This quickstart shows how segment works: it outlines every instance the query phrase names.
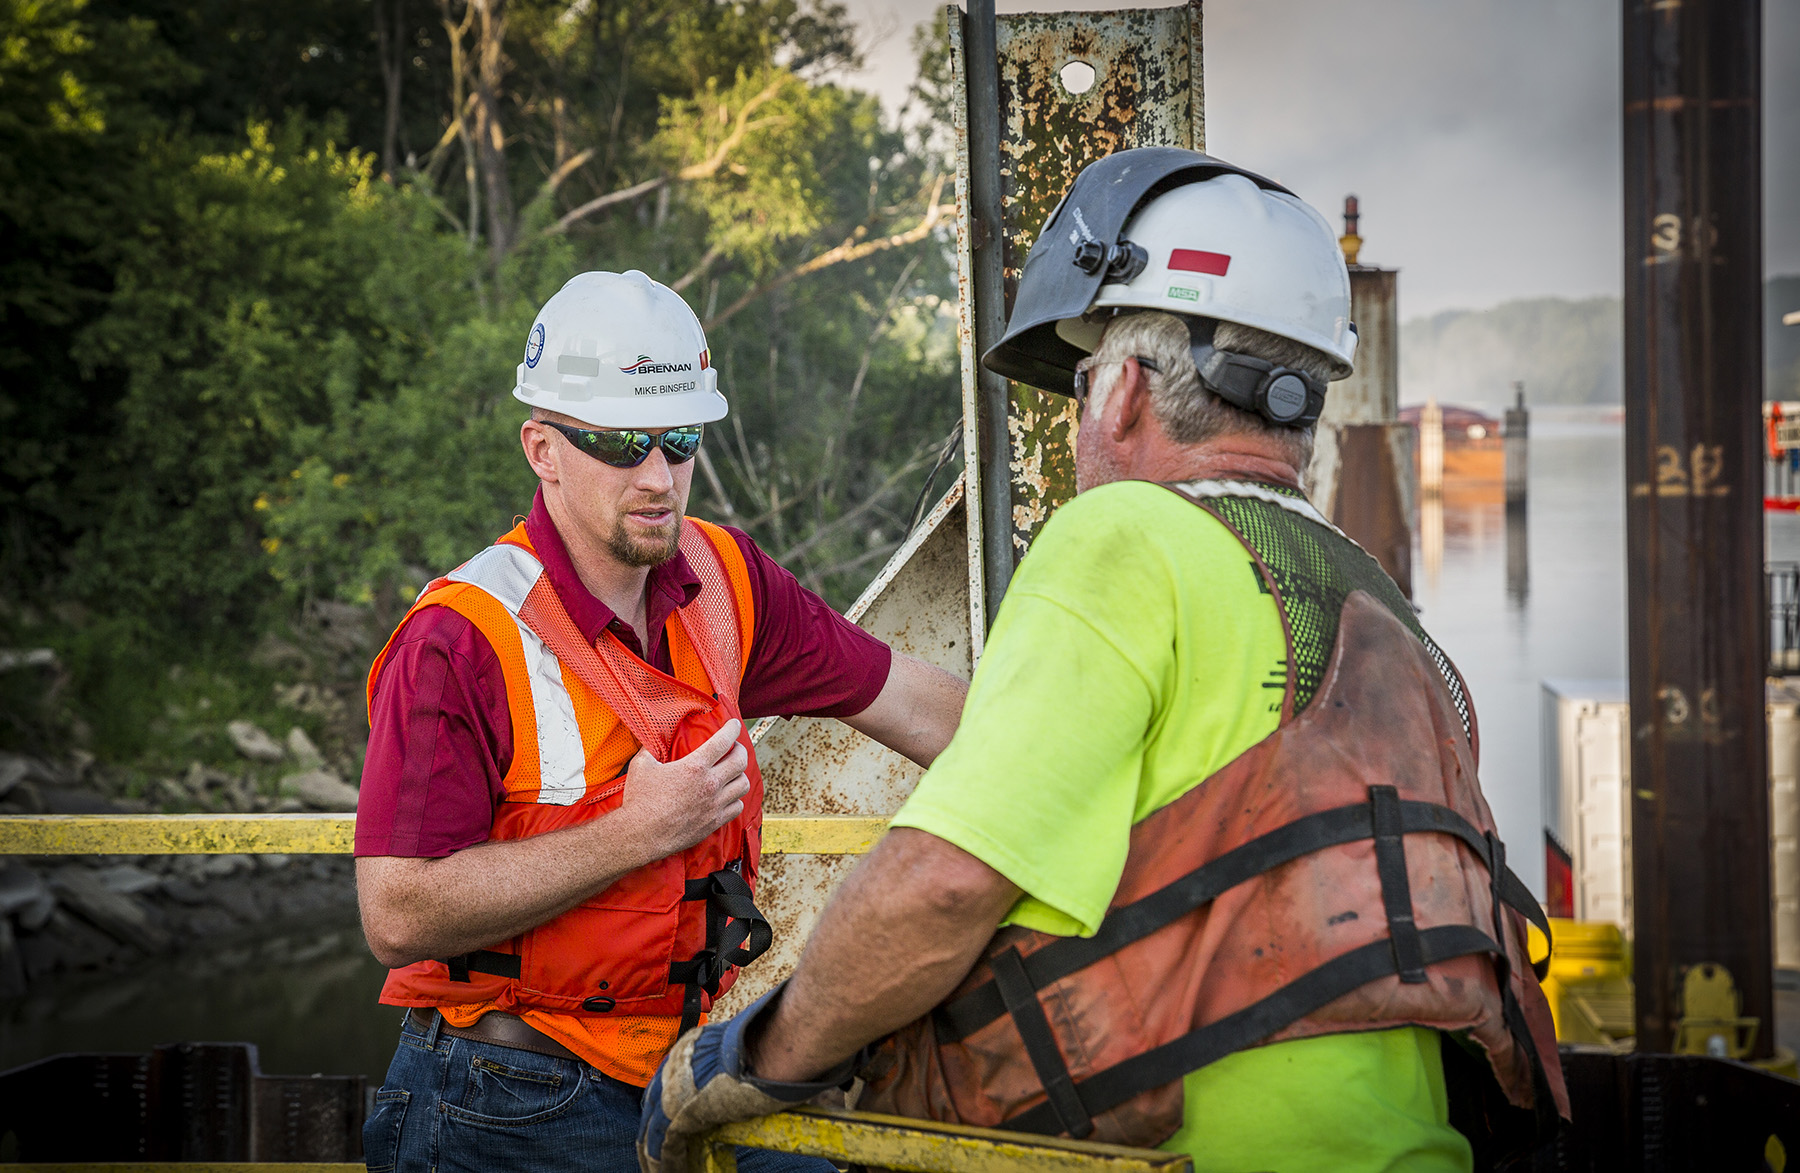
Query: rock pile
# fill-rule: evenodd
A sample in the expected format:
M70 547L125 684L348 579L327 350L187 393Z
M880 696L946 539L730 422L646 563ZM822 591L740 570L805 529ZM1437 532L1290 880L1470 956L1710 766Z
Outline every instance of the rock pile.
M0 857L0 997L16 997L72 972L125 968L145 957L203 944L265 936L274 924L283 928L352 920L356 910L352 863L347 857L260 855L192 856Z
M117 968L141 958L220 938L261 936L274 927L328 917L342 921L355 915L352 861L337 857L197 855L187 856L0 857L0 998L16 997L72 971ZM245 765L233 771L193 761L183 774L130 784L95 768L93 757L78 752L63 761L0 752L0 814L81 813L355 811L359 792L332 769L305 731L295 726L282 741L250 722L232 721L224 730Z

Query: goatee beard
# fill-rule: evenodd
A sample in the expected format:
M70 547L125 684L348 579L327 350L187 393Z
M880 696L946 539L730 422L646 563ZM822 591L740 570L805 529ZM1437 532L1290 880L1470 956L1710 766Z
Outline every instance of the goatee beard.
M671 560L678 551L682 515L677 507L674 511L673 522L666 538L651 536L634 537L626 528L626 523L622 517L605 540L609 552L624 565L635 567L653 567Z

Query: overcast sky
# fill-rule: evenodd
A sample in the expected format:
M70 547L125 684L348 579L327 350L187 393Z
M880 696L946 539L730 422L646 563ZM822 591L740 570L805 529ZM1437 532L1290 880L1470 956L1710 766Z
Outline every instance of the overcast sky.
M1362 202L1363 261L1399 268L1402 317L1542 295L1584 296L1619 293L1621 263L1620 0L1214 0L1204 8L1208 151L1282 180L1338 223L1344 194L1355 192ZM1768 0L1765 4L1765 243L1768 274L1800 273L1800 0ZM937 7L931 0L847 0L873 45L867 71L848 80L897 106L913 76L910 31ZM1068 0L1058 8L1113 8L1119 3ZM1002 13L1052 7L999 0Z

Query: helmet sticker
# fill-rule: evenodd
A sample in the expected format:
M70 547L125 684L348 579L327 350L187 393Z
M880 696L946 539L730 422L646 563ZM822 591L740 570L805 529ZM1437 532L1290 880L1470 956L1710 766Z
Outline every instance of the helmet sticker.
M545 326L540 322L535 324L529 336L525 352L525 365L529 368L535 368L542 356L546 338Z
M1171 298L1196 302L1200 300L1200 295L1197 289L1179 286L1170 286L1167 291L1167 295Z
M658 374L688 371L693 370L693 363L667 363L659 362L648 355L640 354L635 362L618 370L625 374Z
M1168 266L1170 270L1194 272L1216 276L1226 276L1231 260L1229 255L1206 251L1177 248L1172 250Z

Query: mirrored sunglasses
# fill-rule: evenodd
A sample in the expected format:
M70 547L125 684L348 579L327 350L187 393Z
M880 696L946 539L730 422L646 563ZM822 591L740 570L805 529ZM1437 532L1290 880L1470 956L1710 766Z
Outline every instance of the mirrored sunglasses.
M578 449L586 455L612 467L633 468L644 462L654 448L660 447L670 465L685 463L696 455L702 439L703 427L699 425L670 429L657 433L634 430L601 430L581 429L546 420L542 422L561 433Z

